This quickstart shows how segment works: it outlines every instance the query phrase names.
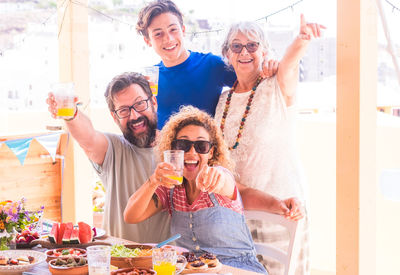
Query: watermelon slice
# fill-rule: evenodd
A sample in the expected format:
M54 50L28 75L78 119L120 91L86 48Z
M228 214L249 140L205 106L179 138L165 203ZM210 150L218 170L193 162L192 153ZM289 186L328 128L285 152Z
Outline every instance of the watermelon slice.
M80 243L79 238L79 230L78 228L74 228L72 231L72 233L70 237L70 242L68 243L73 244L78 244Z
M70 242L70 238L72 233L73 227L73 223L71 222L67 222L65 228L64 233L62 239L62 243L65 244L69 244Z
M79 222L78 224L79 228L79 240L81 244L83 244L91 242L93 238L93 232L90 226L87 224L83 222Z
M57 239L57 244L62 244L62 240L66 226L66 223L60 223Z
M53 223L53 225L50 233L48 237L48 238L51 244L52 243L57 243L57 240L59 228L59 224L57 223Z

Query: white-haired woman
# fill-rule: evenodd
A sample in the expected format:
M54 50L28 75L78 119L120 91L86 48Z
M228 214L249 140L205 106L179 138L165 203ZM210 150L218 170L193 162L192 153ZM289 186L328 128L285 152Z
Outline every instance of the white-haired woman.
M299 63L305 52L310 40L321 36L321 25L306 22L303 15L301 15L300 33L289 47L279 65L277 75L265 79L261 79L261 64L268 52L268 44L262 29L256 23L246 22L234 24L229 31L222 48L222 54L234 68L237 76L237 81L232 88L221 95L216 111L216 119L220 124L224 137L231 149L231 155L236 164L236 170L240 184L239 188L245 209L265 209L263 195L268 193L281 198L296 196L305 204L305 190L295 149L294 136L294 124L296 87L299 76ZM270 224L250 222L249 226L255 241L274 243L279 246L288 238L282 230ZM302 236L301 247L297 256L296 275L302 274L309 274L308 251L308 240L307 236L308 220L306 215L301 224ZM282 265L269 259L262 259L271 275L282 274ZM289 217L296 220L303 216Z

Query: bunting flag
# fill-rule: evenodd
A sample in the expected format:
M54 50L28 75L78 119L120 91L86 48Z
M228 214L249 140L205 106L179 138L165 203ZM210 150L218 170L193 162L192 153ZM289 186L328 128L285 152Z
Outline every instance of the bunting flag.
M11 149L11 150L17 157L21 164L22 165L24 165L24 163L26 156L28 152L29 147L33 138L27 138L25 139L11 140L3 142Z
M48 152L54 163L55 162L56 154L60 137L62 132L56 132L58 133L47 134L40 136L31 137L27 138L22 138L0 142L0 148L2 147L3 143L7 145L10 149L16 156L23 166L31 143L33 139L36 139Z
M49 153L53 161L54 163L59 140L61 135L62 134L58 133L57 134L40 136L35 138Z

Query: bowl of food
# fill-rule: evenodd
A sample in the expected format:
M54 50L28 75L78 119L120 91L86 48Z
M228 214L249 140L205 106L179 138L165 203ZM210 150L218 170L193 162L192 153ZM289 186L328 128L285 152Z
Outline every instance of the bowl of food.
M77 257L69 256L71 257L53 259L48 262L49 266L49 271L54 275L84 275L88 274L88 266L87 259L83 257Z
M137 244L135 245L113 245L111 249L111 265L115 266L119 268L131 268L133 267L145 269L152 269L152 253L151 249L154 248L150 245Z
M28 270L41 263L45 261L46 257L44 253L36 251L30 250L8 250L4 251L0 251L0 274L10 274L17 273L21 274L23 272Z
M151 269L147 269L131 267L132 268L126 268L115 270L111 272L111 275L134 275L138 274L143 275L155 275L156 273L155 271Z
M47 250L45 254L46 254L47 258L46 261L48 262L51 260L59 258L74 257L85 257L87 256L86 251L85 249L75 248L71 248L59 248L57 249Z
M27 229L24 229L22 232L17 234L16 240L17 244L17 248L28 248L32 247L31 242L40 238L39 232Z

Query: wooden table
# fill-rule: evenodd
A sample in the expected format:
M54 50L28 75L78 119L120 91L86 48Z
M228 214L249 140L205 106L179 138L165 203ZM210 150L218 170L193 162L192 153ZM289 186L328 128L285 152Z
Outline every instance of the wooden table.
M254 272L248 271L241 269L223 265L222 269L217 273L220 274L225 274L230 273L233 275L255 275L260 274ZM27 271L32 274L39 275L51 275L50 271L49 271L47 262L44 262ZM107 242L113 244L135 244L137 243L126 240L109 236L104 237L100 239L103 242ZM43 252L47 250L45 248L37 247L36 247L32 249L38 251Z

